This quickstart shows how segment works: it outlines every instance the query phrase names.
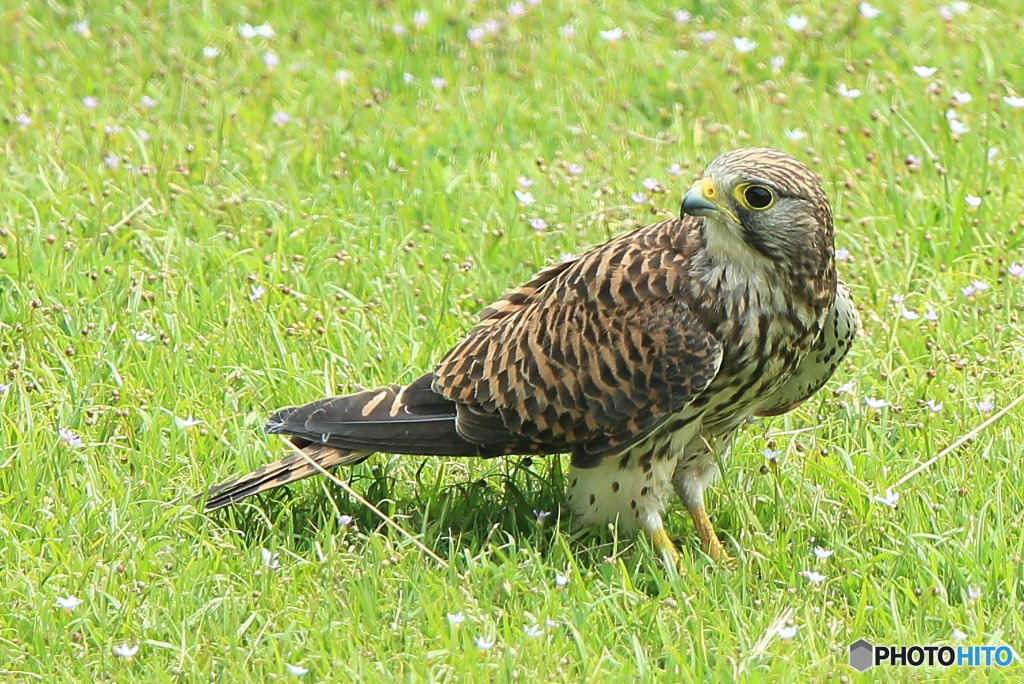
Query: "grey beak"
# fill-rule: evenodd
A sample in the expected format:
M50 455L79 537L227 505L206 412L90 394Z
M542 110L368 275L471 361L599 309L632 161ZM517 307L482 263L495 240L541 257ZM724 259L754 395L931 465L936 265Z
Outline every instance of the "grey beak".
M682 201L681 210L681 219L684 214L696 216L706 216L719 210L717 206L703 196L702 188L698 185L694 185L685 195Z

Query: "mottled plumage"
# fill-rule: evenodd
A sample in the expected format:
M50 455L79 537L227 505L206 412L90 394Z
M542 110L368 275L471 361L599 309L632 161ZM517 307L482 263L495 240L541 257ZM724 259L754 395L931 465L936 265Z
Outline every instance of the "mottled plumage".
M660 521L665 502L674 489L688 507L707 552L717 558L725 555L703 508L703 490L717 472L715 450L725 450L735 429L750 416L781 414L808 398L829 379L856 334L858 321L846 287L837 288L830 207L814 174L790 156L769 149L744 149L718 156L684 198L682 217L640 228L541 272L482 311L479 324L429 372L408 385L370 390L281 410L268 420L266 432L283 434L325 468L358 462L377 451L407 454L493 457L508 454L571 454L569 504L587 523L614 521L643 528L667 555L676 555ZM207 511L317 472L299 454L291 454L248 475L210 490Z

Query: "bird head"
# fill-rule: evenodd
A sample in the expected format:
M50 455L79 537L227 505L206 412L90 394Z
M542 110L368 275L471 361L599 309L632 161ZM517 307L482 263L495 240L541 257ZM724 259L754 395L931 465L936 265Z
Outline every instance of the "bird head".
M815 253L827 258L830 265L833 252L833 226L830 206L816 175L794 158L780 151L764 148L747 148L724 153L712 161L683 198L681 213L703 218L704 237L712 257L753 264L765 259L777 262L791 261L795 255Z

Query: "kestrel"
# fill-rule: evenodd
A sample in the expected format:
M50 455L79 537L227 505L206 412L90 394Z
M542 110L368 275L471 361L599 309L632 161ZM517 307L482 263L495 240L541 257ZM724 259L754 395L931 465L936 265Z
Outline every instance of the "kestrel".
M479 323L431 371L404 386L393 385L279 410L266 422L266 433L288 435L292 444L325 469L358 463L379 451L398 454L490 457L570 453L568 505L587 524L614 522L646 531L656 549L673 563L680 558L663 527L662 514L674 490L690 513L706 554L717 560L729 560L704 508L704 490L718 475L718 455L724 455L737 428L751 417L783 414L807 399L825 384L849 349L860 324L847 287L836 279L831 208L817 177L795 158L775 150L751 147L726 153L713 160L683 198L680 217L636 229L541 272L482 311ZM208 491L207 511L319 472L302 455L295 453Z

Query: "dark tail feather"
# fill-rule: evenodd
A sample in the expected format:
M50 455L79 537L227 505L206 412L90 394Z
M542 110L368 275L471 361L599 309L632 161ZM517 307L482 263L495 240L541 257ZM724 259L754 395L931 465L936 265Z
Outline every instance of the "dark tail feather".
M463 439L456 430L456 405L431 389L434 374L427 374L405 387L397 385L319 400L302 406L285 408L272 415L265 427L266 433L290 435L290 441L326 469L358 463L377 451L417 455L490 456L497 453ZM264 491L313 475L318 471L299 455L293 453L246 476L214 487L208 492L205 510L211 511Z
M204 508L208 512L221 508L259 493L317 474L318 470L299 454L292 453L277 461L263 466L255 471L237 479L215 486L208 491ZM297 439L292 442L314 461L327 470L343 465L353 465L366 459L372 453L346 450L321 444L313 444Z

